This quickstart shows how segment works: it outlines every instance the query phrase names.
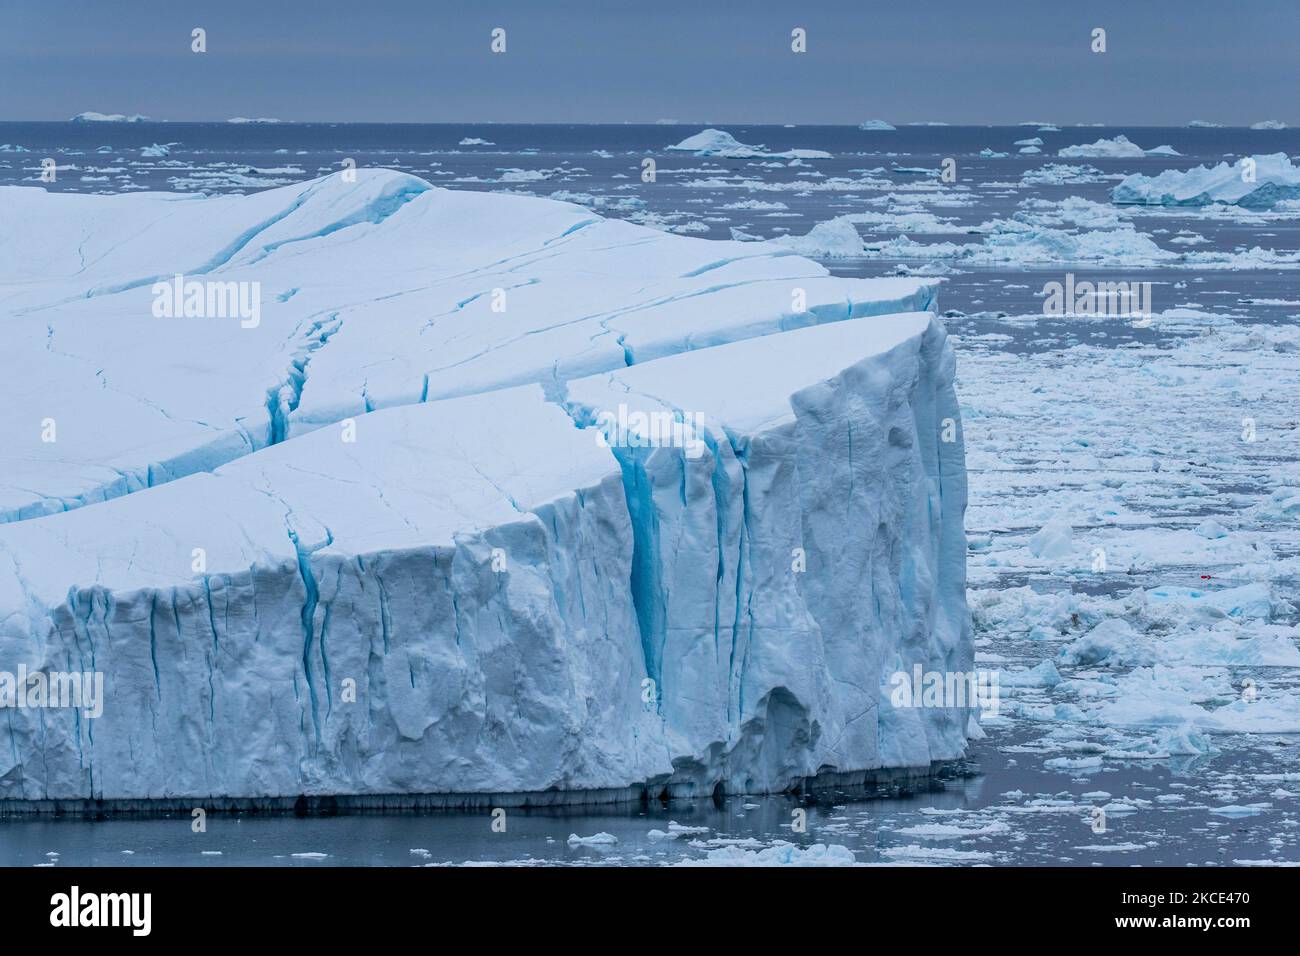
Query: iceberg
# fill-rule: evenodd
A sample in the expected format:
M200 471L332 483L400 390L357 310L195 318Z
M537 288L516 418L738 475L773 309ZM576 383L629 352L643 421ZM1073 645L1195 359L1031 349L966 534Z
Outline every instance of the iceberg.
M1265 120L1251 125L1251 130L1283 130L1288 128L1286 123L1276 120Z
M153 805L292 806L305 799L373 806L491 806L673 794L762 792L927 768L964 753L970 707L894 708L885 680L899 670L971 672L974 658L965 597L965 471L952 348L935 313L931 281L840 279L786 249L670 236L547 199L441 190L404 173L361 170L243 197L95 196L8 189L0 246L28 253L2 256L13 347L5 353L7 524L0 524L0 670L100 672L105 678L101 717L72 708L8 708L0 749L0 799L7 808ZM149 298L176 277L262 284L262 317L255 327L224 317L158 318ZM42 449L26 433L56 419L59 439Z
M1100 138L1093 143L1060 148L1057 155L1065 158L1141 158L1147 154L1143 149L1130 141L1122 133L1111 139Z
M72 117L70 121L76 123L130 123L149 122L149 117L137 114L132 115L118 114L108 114L91 111L87 111Z
M1240 163L1220 163L1212 167L1200 166L1186 170L1167 170L1155 176L1130 175L1113 188L1112 197L1114 203L1177 206L1202 206L1221 203L1256 209L1272 208L1279 201L1300 198L1300 170L1285 153L1249 156L1254 168L1247 177L1247 168Z
M766 241L771 245L786 248L802 256L822 258L843 258L862 257L864 248L862 239L853 223L853 216L849 214L814 225L805 236L781 236Z
M767 151L762 145L753 146L739 142L730 134L721 130L710 128L665 148L669 150L690 152L699 156L714 156L737 159L742 158L829 159L832 155L825 151L806 149L795 149L776 153Z
M202 474L75 511L0 527L0 654L14 666L56 670L67 662L106 674L103 715L92 722L69 710L12 712L0 761L0 800L141 800L624 791L637 785L690 794L784 790L820 773L924 766L962 754L966 713L956 708L892 709L880 688L883 675L908 668L970 671L970 633L964 610L964 473L959 442L942 443L943 418L957 418L950 347L930 312L823 325L701 350L569 383L561 405L530 386L370 413L359 421L355 445L321 429ZM700 415L703 455L688 442L650 445L591 426L619 403L638 413L687 409ZM206 571L193 572L193 548L204 550Z
M865 121L859 125L859 129L863 131L896 131L896 127L883 120L875 119Z

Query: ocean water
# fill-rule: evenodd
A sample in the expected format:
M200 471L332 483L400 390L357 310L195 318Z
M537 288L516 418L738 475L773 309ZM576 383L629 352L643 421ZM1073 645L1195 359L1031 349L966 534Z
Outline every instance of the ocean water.
M1287 721L1300 697L1300 669L1284 653L1300 644L1300 516L1275 495L1300 485L1300 351L1289 333L1300 319L1300 272L1285 259L1300 249L1300 208L1260 213L1231 209L1129 209L1119 219L1169 253L1244 253L1230 270L1185 261L971 262L881 254L821 259L842 275L935 274L944 280L939 304L956 339L971 483L970 586L980 664L1014 674L1053 660L1064 684L1002 687L1003 707L965 759L925 785L881 792L832 794L810 804L785 796L574 811L510 811L506 833L493 832L486 814L440 813L297 818L267 815L209 816L206 833L194 833L188 817L146 820L0 820L0 864L399 865L465 862L598 865L750 860L779 843L843 845L862 863L1193 865L1300 862L1300 723ZM681 234L714 239L796 237L841 214L873 214L859 228L869 250L905 234L920 243L983 244L995 219L1077 235L1117 224L1063 204L1073 197L1104 206L1118 178L1275 152L1300 155L1300 130L982 127L902 127L891 133L840 127L726 127L737 140L776 152L824 149L830 159L717 158L665 150L699 128L680 126L460 126L0 123L0 185L38 185L42 158L58 164L51 190L105 193L151 190L246 194L356 165L401 169L441 186L554 197ZM1265 707L1224 728L1201 726L1180 743L1160 734L1187 729L1187 708L1150 709L1167 687L1130 680L1142 664L1076 665L1059 655L1089 627L1107 619L1132 624L1148 657L1172 668L1187 706L1224 714L1247 684ZM1154 321L1043 317L1043 285L1075 278L1152 282ZM1183 588L1206 594L1263 584L1265 605L1206 618L1160 605L1160 589ZM1026 546L1029 536L1056 514L1067 514L1084 556L1103 548L1108 567L1037 559ZM1059 159L1056 149L1121 134L1146 148L1169 144L1182 155L1113 159ZM1044 181L1036 173L1054 163L1074 168L1073 181ZM1042 138L1041 155L1020 155L1015 140ZM599 833L618 842L570 845L567 838ZM1185 625L1202 638L1189 669ZM1260 441L1240 439L1244 419L1258 423ZM939 181L946 158L956 160L956 182ZM657 164L653 183L641 179L647 156ZM1209 517L1226 531L1197 533Z

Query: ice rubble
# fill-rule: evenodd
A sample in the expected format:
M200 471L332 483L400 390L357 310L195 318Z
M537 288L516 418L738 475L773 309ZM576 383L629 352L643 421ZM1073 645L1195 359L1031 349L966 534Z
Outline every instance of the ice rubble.
M1200 166L1187 170L1167 170L1156 176L1131 175L1113 188L1112 197L1115 203L1180 206L1205 206L1217 203L1232 204L1253 209L1270 208L1280 201L1300 198L1300 169L1293 165L1286 153L1249 156L1255 167L1250 176L1240 160L1236 164L1220 163L1214 167Z
M78 196L15 186L0 191L0 280L5 283L6 338L0 404L13 412L0 419L0 522L23 519L99 501L216 466L267 445L375 409L537 382L550 384L682 351L822 322L932 307L935 282L915 279L844 280L778 246L678 238L555 201L438 189L411 175L359 169L352 184L339 175L251 195L202 199L188 195ZM197 279L261 283L261 322L251 329L234 319L153 317L153 283L178 273ZM44 419L55 422L57 442L41 441Z
M780 790L818 773L923 767L964 751L965 710L890 708L881 680L897 669L971 670L964 574L962 441L942 442L946 419L958 420L951 346L930 311L933 286L913 280L836 280L809 261L763 247L673 238L552 201L440 191L408 175L360 172L352 185L336 177L232 200L154 195L115 199L11 190L0 246L12 249L6 315L15 343L4 386L26 470L9 493L10 523L0 526L0 667L105 672L104 716L85 720L77 709L9 710L0 758L0 800L350 797L390 801L412 794L624 793L645 783L679 792ZM153 319L147 294L154 279L178 273L263 283L263 321ZM596 426L618 413L675 413L677 442L650 444ZM57 413L59 459L25 441L24 427ZM488 310L493 288L509 288L508 311ZM805 291L805 311L791 308L791 287Z

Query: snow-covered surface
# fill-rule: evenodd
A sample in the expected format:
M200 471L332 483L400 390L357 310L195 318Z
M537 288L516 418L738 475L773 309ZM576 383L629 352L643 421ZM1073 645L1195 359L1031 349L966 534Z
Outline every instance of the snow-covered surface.
M1181 206L1205 206L1215 203L1233 204L1248 208L1270 208L1280 201L1300 198L1300 171L1286 154L1279 153L1249 157L1254 167L1248 167L1243 159L1210 167L1200 166L1186 170L1166 170L1155 176L1131 175L1113 188L1112 195L1115 203Z
M677 238L546 200L448 192L401 173L361 172L245 197L80 197L7 189L7 269L6 429L12 429L8 524L0 525L0 656L11 667L103 671L103 716L84 721L74 709L10 711L0 752L0 799L247 797L616 790L651 783L691 793L779 790L818 772L926 766L964 751L966 711L881 707L881 677L906 666L947 669L972 661L964 595L964 446L939 436L957 413L951 347L929 311L934 286L918 280L842 280L783 250ZM151 285L174 274L263 284L262 320L155 318ZM618 409L680 414L700 441L650 446L587 425ZM42 449L23 434L55 418L59 437ZM508 289L505 312L490 309L494 288Z
M198 198L184 195L76 196L15 187L0 189L0 281L4 281L7 346L0 358L0 402L12 412L0 419L0 522L73 508L207 469L272 443L370 410L533 382L552 383L681 351L828 321L931 307L936 283L919 279L832 279L823 267L771 245L690 240L597 215L568 203L437 189L415 177L383 170L358 170L353 184L340 175L244 197ZM152 287L177 273L192 279L261 283L261 321L248 329L238 318L155 318ZM55 422L57 442L42 441L44 419Z

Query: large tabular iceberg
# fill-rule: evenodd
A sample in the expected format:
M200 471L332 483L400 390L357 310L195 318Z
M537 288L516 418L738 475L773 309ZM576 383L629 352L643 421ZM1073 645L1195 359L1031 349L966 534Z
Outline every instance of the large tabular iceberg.
M1293 165L1286 153L1251 156L1232 164L1224 162L1213 167L1201 166L1186 170L1167 170L1156 176L1130 175L1113 188L1112 197L1115 203L1182 206L1202 206L1217 203L1233 204L1248 208L1269 208L1279 201L1300 198L1300 169Z
M7 523L0 525L0 671L103 673L102 716L71 708L7 708L0 743L0 801L30 807L93 800L283 804L303 794L384 806L423 798L463 802L611 798L639 792L775 791L806 780L927 766L963 753L968 708L893 708L887 679L897 671L970 672L973 658L964 595L965 474L950 347L932 312L933 286L914 280L838 280L810 261L765 246L676 238L550 201L443 191L405 174L364 171L246 197L89 197L9 189L0 234L4 281ZM151 310L173 276L262 285L260 318L159 318Z

